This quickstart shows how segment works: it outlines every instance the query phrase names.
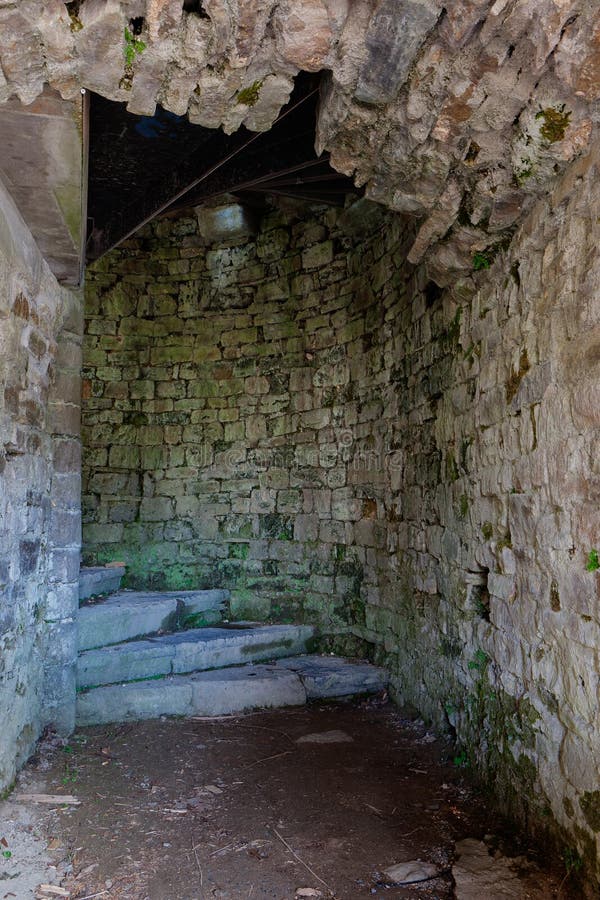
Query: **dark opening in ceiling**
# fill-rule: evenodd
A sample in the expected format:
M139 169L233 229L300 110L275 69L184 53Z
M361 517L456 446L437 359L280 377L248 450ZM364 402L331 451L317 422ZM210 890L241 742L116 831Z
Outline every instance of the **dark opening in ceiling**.
M314 148L319 76L299 75L289 102L268 132L256 134L242 127L232 135L191 124L185 116L178 116L158 107L154 116L138 116L127 112L124 104L112 102L95 95L91 96L87 260L94 261L155 216L167 211L196 205L225 193L236 196L241 202L255 206L268 196L280 195L329 204L342 204L347 193L357 193L351 180L331 169L327 154L317 158Z

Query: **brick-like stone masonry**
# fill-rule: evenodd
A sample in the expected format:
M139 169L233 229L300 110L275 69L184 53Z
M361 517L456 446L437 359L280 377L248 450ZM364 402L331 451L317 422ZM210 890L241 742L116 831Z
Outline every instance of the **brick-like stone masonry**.
M86 348L85 473L86 550L89 561L126 558L134 583L230 584L238 611L311 619L328 629L337 648L372 653L392 668L396 698L413 704L440 726L453 726L467 757L486 775L512 812L526 809L530 828L555 823L566 843L593 862L600 825L598 702L599 573L589 570L590 552L600 544L600 406L597 401L600 331L597 169L593 157L573 167L548 201L540 201L505 251L487 268L441 292L421 270L404 264L412 229L387 214L361 238L349 212L268 216L256 240L239 247L203 247L193 218L157 224L99 264L89 278Z
M0 738L0 792L12 782L17 768L28 758L43 727L50 724L67 734L74 725L76 636L74 615L77 608L80 543L80 450L79 433L81 378L82 297L59 286L40 254L8 194L0 184L0 433L0 704L2 724Z
M364 360L375 329L382 325L381 300L395 283L402 288L404 277L394 259L407 233L400 219L377 214L378 229L367 241L352 235L361 206L352 215L323 210L306 222L303 208L295 216L269 215L256 240L234 247L206 247L193 218L155 225L90 270L87 294L84 431L85 435L84 488L86 559L92 562L125 559L130 584L161 587L225 586L234 589L234 610L241 614L306 615L334 628L348 623L348 599L356 609L350 620L365 624L360 591L367 555L383 537L370 484L361 487L353 432L360 422L366 427L383 413L382 399L363 401ZM378 471L385 462L381 455L367 461Z

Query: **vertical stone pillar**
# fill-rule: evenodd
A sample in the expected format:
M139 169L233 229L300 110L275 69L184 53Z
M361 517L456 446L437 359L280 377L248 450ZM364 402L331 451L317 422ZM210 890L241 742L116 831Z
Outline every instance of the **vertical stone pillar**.
M52 724L61 733L72 732L75 720L75 671L77 651L77 615L79 592L78 587L81 541L81 453L80 430L82 340L83 330L83 291L66 292L64 319L57 336L57 349L53 379L49 399L49 429L52 441L53 464L50 491L51 510L49 540L48 594L46 608L46 653L44 661L44 724Z

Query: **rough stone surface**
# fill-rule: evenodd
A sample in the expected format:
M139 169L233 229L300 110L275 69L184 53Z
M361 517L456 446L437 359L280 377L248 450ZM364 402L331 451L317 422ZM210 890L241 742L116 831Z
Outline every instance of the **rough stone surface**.
M336 657L303 656L282 660L277 665L294 672L300 677L305 687L308 699L322 699L373 693L383 690L388 686L389 676L385 669L368 664Z
M118 591L125 571L124 567L111 566L111 567L100 566L96 567L81 567L79 574L79 599L82 600L98 595L112 593Z
M79 687L127 681L169 674L180 674L278 658L305 651L307 643L315 631L308 626L273 625L244 628L211 628L191 629L146 640L134 641L80 653L77 666L77 682Z
M4 187L0 184L0 706L3 710L0 746L0 792L12 782L16 768L28 758L43 727L51 723L64 732L72 728L74 715L75 613L77 606L80 538L79 409L78 387L81 361L81 298L58 286ZM73 384L74 392L65 391L65 384Z
M144 635L171 630L190 616L213 612L220 618L221 610L227 594L221 590L185 591L165 593L153 592L119 592L98 603L81 607L78 613L78 649L82 650L114 644Z
M437 866L429 863L425 863L420 860L415 860L408 862L400 863L390 867L384 871L384 875L392 882L398 884L414 884L424 882L432 879L439 875L440 871ZM490 893L480 893L479 897L487 896L491 898L494 895Z
M102 687L77 694L77 721L79 726L151 718L163 715L225 715L255 708L268 708L303 704L307 698L300 679L292 673L271 666L259 665L204 672L190 675L177 675L158 680L138 682Z
M155 0L84 0L77 4L31 0L23 4L4 4L0 10L0 102L16 95L23 103L32 103L47 83L66 98L74 99L82 87L123 103L135 114L153 115L156 104L210 128L267 130L290 95L294 76L300 71L327 71L318 118L318 148L330 150L333 166L365 185L369 196L398 210L426 217L411 255L415 261L427 253L438 280L470 267L473 254L503 243L534 198L548 189L565 166L592 145L599 112L600 20L597 5L583 0L452 0L361 0L352 4L331 0L265 0L252 4L209 0L199 12L185 12L180 2L159 3ZM141 48L133 52L124 28L134 30Z
M533 206L508 247L485 259L445 291L432 282L426 265L406 265L415 230L385 215L366 239L343 234L347 213L315 213L297 225L270 219L253 245L196 252L194 227L180 220L180 246L190 253L190 271L174 286L159 260L157 232L145 234L146 245L106 259L90 285L88 372L91 404L87 422L89 549L97 553L118 550L128 522L111 522L109 494L100 502L102 478L125 486L126 503L141 511L135 527L163 542L167 511L180 504L183 545L197 536L215 555L202 561L206 573L261 598L268 616L283 593L293 614L325 624L337 653L368 653L391 668L393 696L414 705L440 726L455 729L460 746L510 810L526 817L531 829L548 827L551 819L570 836L573 847L593 868L598 838L598 609L600 577L593 560L600 536L598 451L600 422L597 403L600 275L598 256L598 163L593 153L572 165L550 195ZM160 444L146 478L142 463L111 470L107 432L121 429L140 450ZM185 404L197 403L197 423L183 423L160 423L155 401L185 391ZM161 336L147 363L132 344L131 371L107 363L126 341L127 327L147 340ZM113 426L111 391L121 392L133 415L146 413L148 422ZM153 381L153 396L135 406L128 382ZM128 304L129 313L114 315L102 342L100 321L113 302ZM157 267L157 281L136 282L140 255ZM167 322L172 315L187 319L184 333L166 345ZM163 297L161 315L145 313L154 297ZM187 440L198 445L196 458L180 453ZM106 424L93 426L91 416L106 415Z
M83 197L87 188L84 175L87 156L83 126L85 98L78 94L73 102L63 100L53 91L47 88L33 103L24 106L15 96L0 108L0 177L10 193L51 270L62 285L80 285L82 281L86 223Z
M523 894L522 885L514 865L510 859L501 856L493 857L485 843L472 839L466 839L457 843L455 850L457 860L452 868L452 874L455 881L455 891L457 900L479 900L483 897L498 898L498 900L521 900Z
M589 2L473 2L395 4L407 25L403 40L385 2L272 4L240 9L211 0L205 17L154 4L84 1L74 21L63 3L3 5L0 11L0 93L30 102L48 81L69 97L83 84L150 114L157 96L169 108L209 125L269 127L300 68L329 70L319 112L318 144L331 151L333 164L366 185L369 196L422 219L417 229L385 217L367 238L344 233L342 213L307 213L268 222L258 239L241 248L202 246L195 221L160 223L105 262L94 275L88 328L86 505L88 553L103 559L126 540L139 556L137 569L182 582L196 574L234 585L238 612L258 597L267 616L284 593L286 609L327 623L340 645L386 660L393 672L394 696L419 708L441 727L451 725L465 751L512 811L521 811L531 826L555 821L590 868L596 864L599 828L598 625L599 446L598 169L594 153L598 107L598 8ZM1 780L31 745L45 715L68 709L75 649L72 616L77 587L78 314L45 278L40 257L15 221L2 225L2 305L3 527L3 686L12 715ZM145 49L124 73L123 28L131 16L141 16ZM249 109L238 98L245 87L259 98Z
M356 216L374 215L375 231L366 238L349 211L319 210L306 222L304 207L268 215L256 239L241 246L206 246L194 219L156 223L126 247L107 256L90 270L87 289L84 430L86 449L83 475L85 558L90 563L125 560L128 585L185 588L219 585L232 590L231 611L236 618L298 617L335 628L364 615L361 594L367 550L383 540L371 494L358 486L363 462L369 473L379 463L378 450L356 443L353 432L360 416L367 430L380 409L381 398L362 404L364 349L377 325L377 305L397 285L403 290L403 275L392 270L407 232L398 216L383 217L362 200Z

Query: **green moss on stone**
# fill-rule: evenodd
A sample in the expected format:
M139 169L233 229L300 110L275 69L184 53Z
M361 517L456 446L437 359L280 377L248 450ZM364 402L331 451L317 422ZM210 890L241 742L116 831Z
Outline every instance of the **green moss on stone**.
M600 832L600 791L596 790L591 792L585 792L579 799L580 806L586 821L590 828L595 832Z
M481 271L490 268L493 258L488 252L482 251L478 251L473 255L472 264L474 271Z
M571 111L567 110L564 104L554 107L548 107L539 111L536 115L537 120L543 119L543 123L540 128L540 134L548 143L552 143L560 141L564 139L565 133L570 123Z
M280 514L270 513L260 517L260 532L262 537L278 539L279 540L292 540L293 536L293 522Z
M518 758L516 765L516 769L522 783L528 793L532 792L537 778L537 772L535 764L527 755L523 753Z
M590 572L594 572L600 568L600 560L598 550L592 549L588 555L586 566L586 570Z
M502 538L497 541L496 546L496 550L499 555L502 551L504 548L512 549L512 539L509 530Z
M4 790L0 792L0 801L4 801L8 799L14 790L16 786L16 780L13 780Z
M254 106L258 100L260 95L260 91L263 82L261 80L257 80L251 85L239 91L236 96L236 102L250 107Z
M448 481L451 482L458 481L459 475L457 464L453 452L449 451L446 456L446 473Z
M81 213L82 207L80 184L75 185L67 184L57 185L54 189L55 198L59 206L64 220L75 246L78 246L81 238L82 217Z
M237 588L231 591L231 615L233 619L264 621L270 617L271 611L271 599L267 596L256 592L247 588Z
M246 560L248 558L250 546L249 543L233 543L229 545L228 554L230 558L242 560Z
M459 641L448 636L444 636L440 642L440 652L442 656L451 659L456 659L460 657L462 652L462 646Z
M514 172L514 180L518 186L522 186L534 173L534 168L532 160L527 157L522 157L519 164Z
M242 655L253 656L259 655L266 659L272 653L282 647L289 649L293 646L293 642L291 638L282 641L278 640L275 640L271 642L265 642L258 644L251 644L242 646L241 651Z

